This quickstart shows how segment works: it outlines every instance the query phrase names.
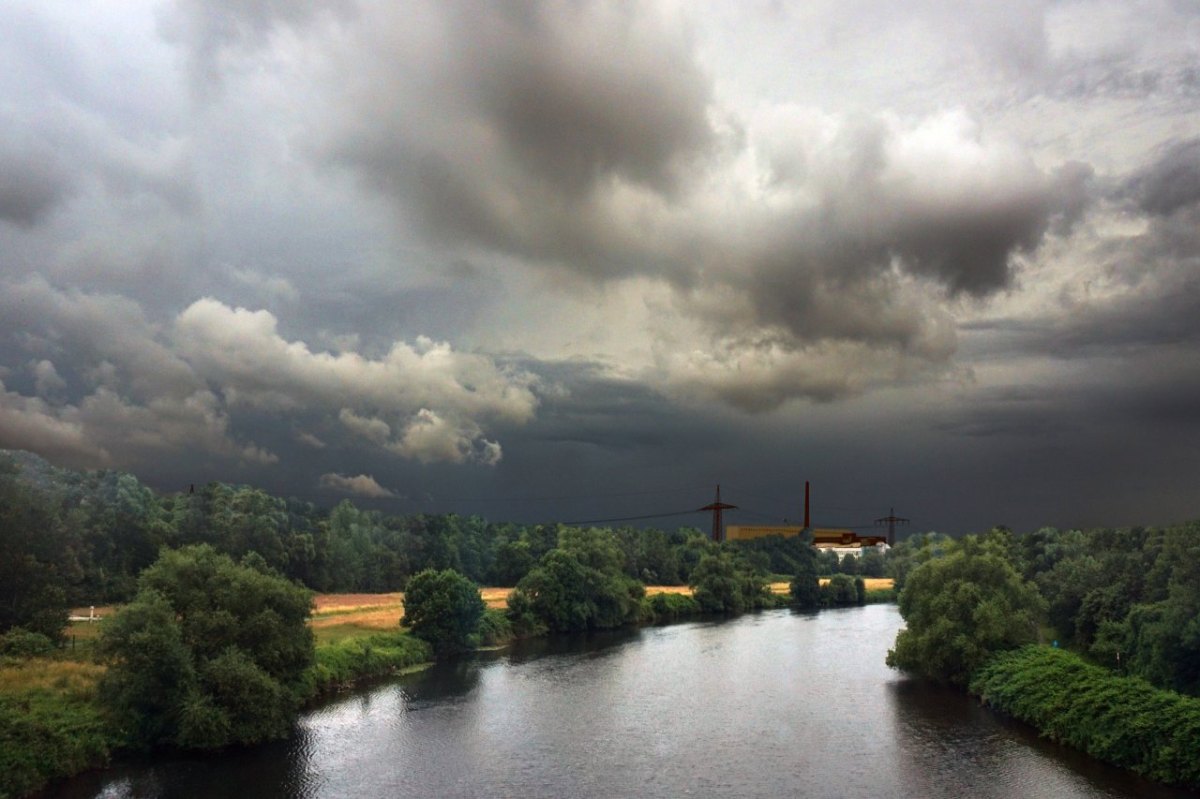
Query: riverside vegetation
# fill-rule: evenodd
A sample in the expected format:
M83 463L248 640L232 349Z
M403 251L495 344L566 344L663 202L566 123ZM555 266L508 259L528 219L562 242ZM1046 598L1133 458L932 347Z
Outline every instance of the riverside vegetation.
M1061 531L1049 527L1021 537L1003 528L955 542L935 534L914 537L895 549L891 564L899 589L899 609L907 624L888 656L888 664L919 676L968 689L991 707L1034 725L1044 736L1155 780L1200 789L1200 577L1200 522L1159 529Z
M500 524L452 515L387 516L343 502L330 511L245 487L210 484L192 494L156 495L129 474L59 470L20 452L0 459L0 794L17 797L52 778L105 762L116 751L149 747L213 749L278 736L300 703L321 692L513 637L677 620L702 613L733 613L788 604L805 609L894 599L895 591L867 591L863 577L890 575L908 623L888 662L917 675L974 689L991 704L1057 735L1048 719L1066 710L1052 703L1048 717L1007 702L997 683L980 682L984 673L1020 678L1031 662L995 659L1034 641L1058 640L1074 657L1165 694L1158 706L1200 689L1200 562L1198 525L1161 529L1070 531L1044 529L1020 537L1002 529L956 542L932 532L911 537L882 557L871 551L859 559L819 554L801 538L713 544L700 532ZM336 637L315 646L305 624L312 590L386 592L407 587L414 594L404 611L410 629ZM127 603L134 613L73 655L61 649L70 604ZM1102 744L1056 738L1164 781L1194 786L1192 771L1166 771L1173 745L1194 756L1197 746L1147 735L1143 743L1155 752L1141 766ZM261 598L247 603L231 589L231 606L190 610L191 589L176 591L163 576L202 573L224 585L257 586ZM141 693L126 670L142 662L181 678L176 687ZM480 610L477 584L513 586L506 611ZM286 626L265 637L274 643L262 652L237 632L245 623L271 630L276 623ZM242 719L239 702L266 698L279 703L261 719ZM690 585L692 594L644 594L647 583ZM772 594L768 581L790 580L789 596ZM149 706L162 717L138 716Z
M495 645L513 637L671 621L703 613L734 613L795 603L805 607L866 601L862 578L840 575L823 587L817 577L824 569L806 540L779 538L717 546L696 530L579 529L560 525L501 525L453 516L386 517L343 502L330 512L248 488L212 484L195 493L159 496L125 473L57 470L35 456L0 455L0 764L0 797L23 795L54 778L106 763L115 751L212 750L285 736L300 704L321 693L479 646ZM404 622L410 629L339 638L316 646L308 623L313 589L392 590L408 587ZM98 601L126 606L78 651L62 649L69 605ZM504 612L483 609L476 577L515 587ZM645 580L691 586L691 594L645 594ZM792 580L791 596L773 594L767 584L781 575ZM835 561L828 566L858 572L857 563ZM867 561L868 570L882 571L882 562Z

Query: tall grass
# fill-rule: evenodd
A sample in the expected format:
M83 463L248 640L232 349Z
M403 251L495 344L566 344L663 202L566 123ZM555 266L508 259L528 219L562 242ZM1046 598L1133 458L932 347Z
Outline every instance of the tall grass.
M41 788L51 780L106 764L117 743L114 735L106 723L95 697L96 684L105 669L94 664L37 658L0 664L0 799L21 796Z

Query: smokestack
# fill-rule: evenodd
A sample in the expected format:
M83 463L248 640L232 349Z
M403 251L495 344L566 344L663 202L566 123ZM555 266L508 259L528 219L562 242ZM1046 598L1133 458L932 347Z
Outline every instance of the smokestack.
M805 486L804 520L804 528L810 528L810 484L806 479Z

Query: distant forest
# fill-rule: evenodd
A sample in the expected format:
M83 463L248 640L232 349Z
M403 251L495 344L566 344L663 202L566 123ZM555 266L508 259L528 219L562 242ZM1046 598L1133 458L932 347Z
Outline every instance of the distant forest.
M492 522L481 517L450 514L391 515L359 508L347 499L330 510L305 501L276 497L254 487L213 483L197 487L194 493L158 494L130 474L107 470L83 472L57 468L29 452L0 452L0 561L23 574L0 574L0 584L9 596L27 581L55 585L70 605L107 604L132 598L139 573L157 559L160 549L206 543L238 560L253 552L274 570L319 592L385 592L402 590L410 576L426 569L452 569L483 585L514 586L558 543L562 525ZM610 530L622 553L626 575L647 584L684 585L710 544L707 534L693 528L665 530L623 527ZM801 545L796 540L780 545L743 547L747 558L764 573L794 575L798 562L788 554Z
M129 474L112 471L81 472L57 468L29 453L0 452L0 633L17 624L55 636L62 631L65 607L123 602L134 596L138 576L164 549L204 543L237 559L251 558L318 592L382 592L403 590L410 576L427 569L452 569L483 585L514 586L558 546L567 528L559 524L515 524L453 514L388 515L343 501L331 510L245 486L210 483L191 493L158 494ZM1200 696L1200 522L1161 528L1066 530L1045 528L1020 535L1000 527L977 536L1041 594L1046 634L1097 662L1162 686ZM731 549L738 560L761 575L793 575L814 565L806 540L774 538L716 546L697 528L667 530L621 527L596 531L619 548L625 575L644 584L688 584L702 558L716 549ZM883 558L873 553L841 563L829 552L814 561L822 575L838 571L895 577L897 590L920 564L950 554L961 545L939 533L920 533L901 542Z

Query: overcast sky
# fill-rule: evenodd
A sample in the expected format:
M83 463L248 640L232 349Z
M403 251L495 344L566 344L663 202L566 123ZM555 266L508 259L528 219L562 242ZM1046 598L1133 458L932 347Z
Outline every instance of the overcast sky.
M894 508L920 531L1164 523L1200 516L1200 6L1192 0L638 3L409 2L249 0L8 0L0 5L0 447L29 449L65 466L122 468L165 490L220 478L332 504L346 497L395 512L456 511L497 519L578 521L687 510L708 501L716 482L747 523L800 515L803 480L813 481L815 523L864 524Z

